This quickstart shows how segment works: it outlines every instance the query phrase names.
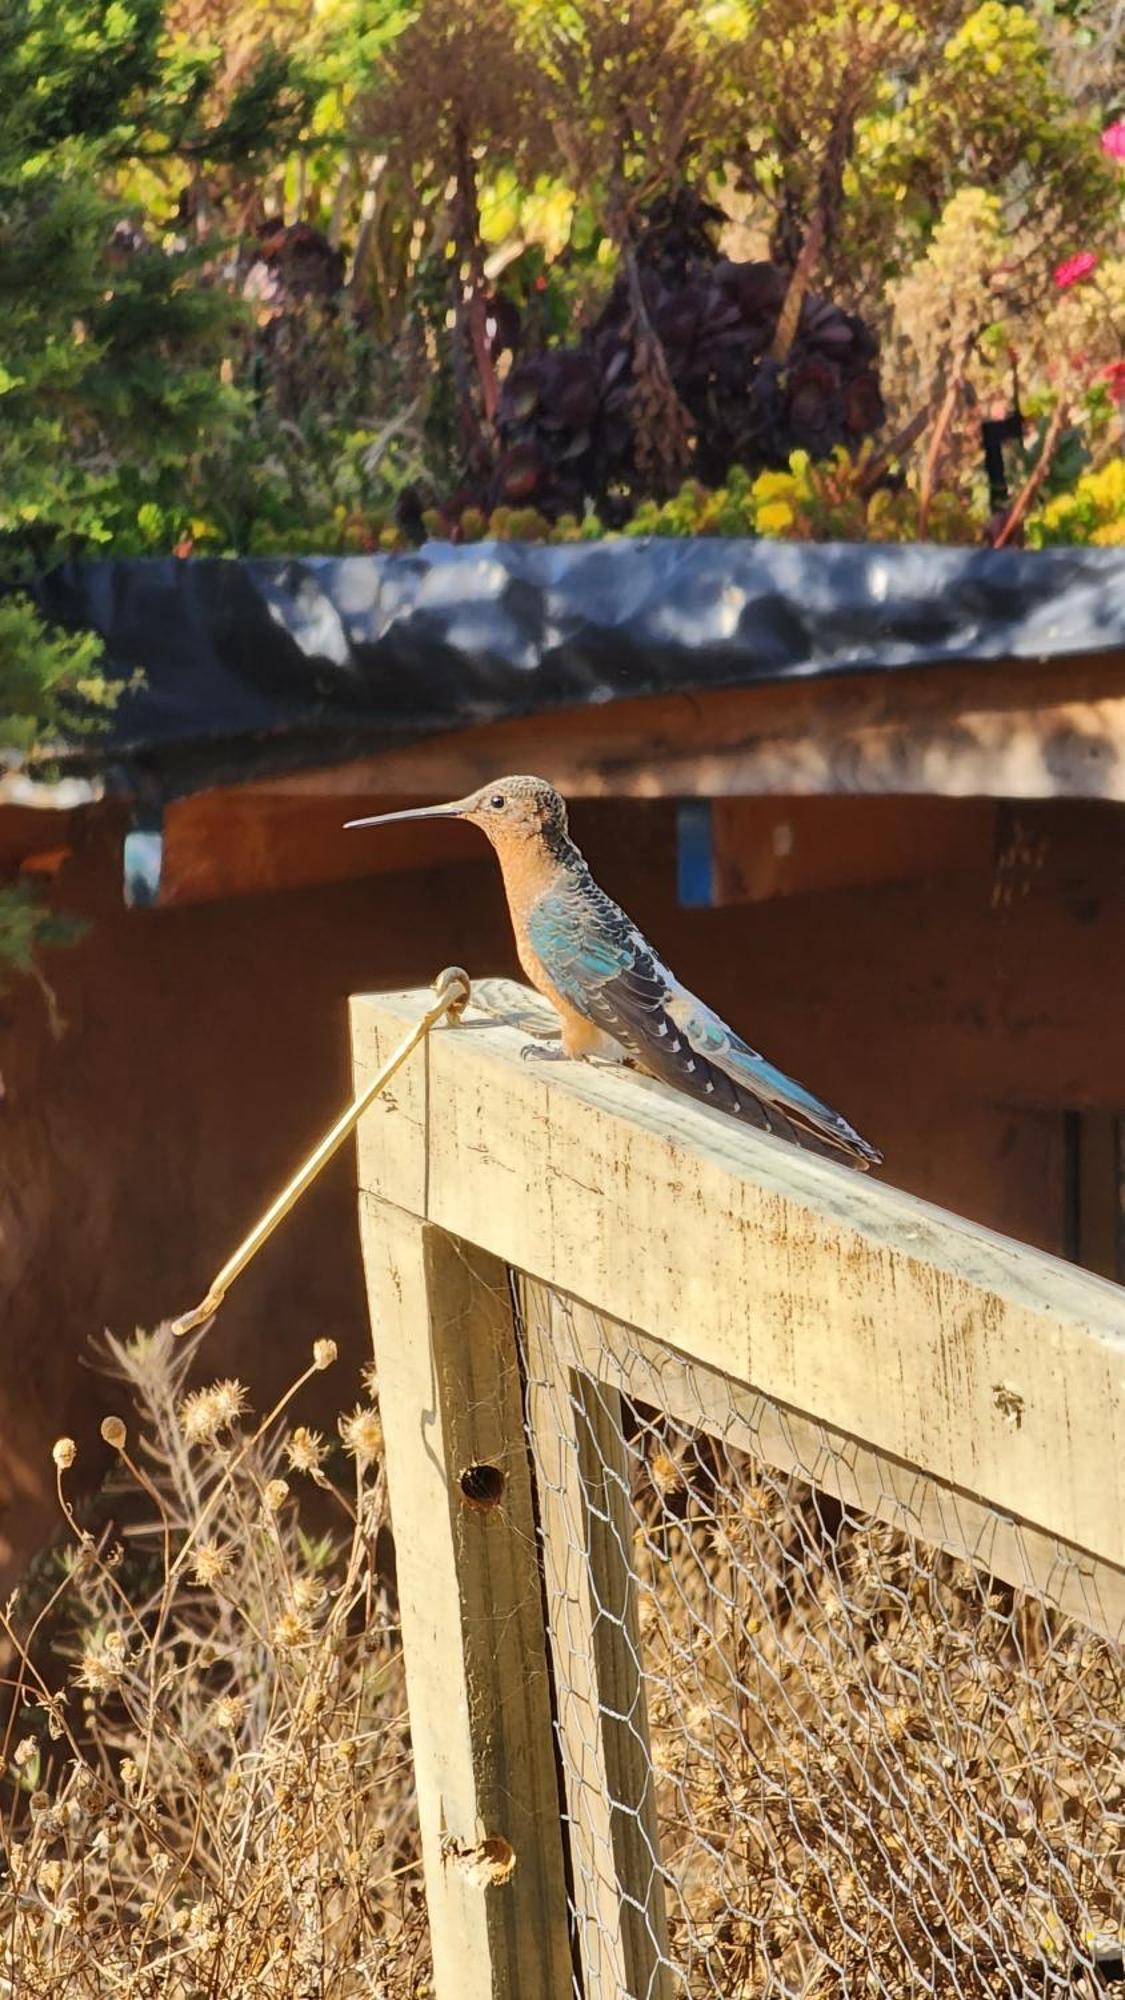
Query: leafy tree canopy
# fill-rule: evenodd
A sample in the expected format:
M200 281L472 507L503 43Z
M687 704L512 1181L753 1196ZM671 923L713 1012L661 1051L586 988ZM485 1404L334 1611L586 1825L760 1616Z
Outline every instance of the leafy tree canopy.
M91 644L47 632L17 585L66 552L173 553L396 547L413 535L724 532L1122 541L1125 501L1117 475L1125 381L1125 93L1117 0L459 0L101 0L10 0L0 15L0 583L0 755L36 760L113 698ZM1024 421L1000 495L985 480L981 424L1016 407Z

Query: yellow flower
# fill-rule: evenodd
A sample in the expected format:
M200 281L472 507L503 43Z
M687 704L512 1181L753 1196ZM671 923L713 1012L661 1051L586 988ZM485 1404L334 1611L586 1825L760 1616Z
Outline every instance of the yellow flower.
M795 517L792 507L785 501L777 500L756 508L755 525L759 533L767 535L780 535L793 525Z
M753 483L752 494L755 502L764 502L791 496L794 488L794 477L792 471L764 471L757 476Z

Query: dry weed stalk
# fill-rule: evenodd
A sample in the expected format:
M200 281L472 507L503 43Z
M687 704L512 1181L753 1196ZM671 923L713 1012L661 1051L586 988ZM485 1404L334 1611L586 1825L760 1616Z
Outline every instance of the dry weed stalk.
M185 2000L205 1995L228 2000L401 2000L430 1991L398 1631L372 1559L385 1499L377 1413L364 1403L341 1420L338 1443L288 1419L295 1396L311 1375L336 1359L331 1341L317 1341L309 1367L261 1424L247 1420L243 1385L227 1380L184 1394L193 1342L175 1343L168 1329L124 1343L106 1336L106 1359L129 1392L140 1422L135 1439L121 1417L107 1418L102 1434L119 1456L113 1496L119 1519L132 1519L119 1541L98 1540L81 1525L66 1495L71 1452L55 1447L59 1492L69 1532L59 1580L34 1618L14 1599L2 1615L15 1663L5 1754L4 1842L11 1870L0 1888L0 1993L28 2000Z

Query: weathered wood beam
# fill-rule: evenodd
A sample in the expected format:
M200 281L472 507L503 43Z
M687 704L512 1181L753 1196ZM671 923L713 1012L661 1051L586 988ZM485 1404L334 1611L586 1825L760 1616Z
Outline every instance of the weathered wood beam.
M1115 1568L1125 1569L1125 1291L879 1183L754 1133L643 1078L579 1065L531 1065L521 1060L524 1036L500 1022L470 1013L462 1027L436 1030L427 1045L425 1095L372 1109L359 1131L360 1187L393 1202L707 1366L928 1475ZM354 1000L353 1031L359 1064L371 1064L429 1002L425 993Z
M421 798L454 797L507 770L537 771L572 797L677 797L907 793L949 797L1098 798L1125 801L1125 657L1118 651L1062 661L936 666L929 670L799 679L585 706L437 736L326 770L263 781L253 789L298 797L332 792L370 800L402 795Z
M503 1266L476 1248L459 1244L400 1208L368 1195L363 1204L362 1235L396 1549L398 1586L435 1986L442 2000L557 2000L572 1987L558 1781L553 1746L545 1631L513 1316Z
M455 827L388 828L375 845L342 831L347 817L461 794L507 770L535 770L573 798L828 799L896 794L940 799L1074 797L1125 800L1125 660L1118 654L1061 663L942 667L920 673L801 679L569 709L445 734L336 765L215 789L174 801L166 808L160 904L176 904L444 864L473 855ZM805 879L813 840L795 840L786 857L757 847L755 868L774 888L743 887L743 870L719 860L720 900L739 900L850 881L893 880L878 807L867 820L847 822L858 875L847 875L842 849L835 866ZM934 815L939 864L962 864L970 823ZM899 850L898 868L923 867L931 850L919 824L918 837ZM732 857L741 838L735 815L722 845Z

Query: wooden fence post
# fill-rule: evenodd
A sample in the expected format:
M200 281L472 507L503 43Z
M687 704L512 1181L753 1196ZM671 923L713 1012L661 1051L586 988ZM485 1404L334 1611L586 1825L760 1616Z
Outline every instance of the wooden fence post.
M361 1226L391 1503L426 1888L437 2000L568 2000L572 1982L562 1836L542 1600L514 1328L505 1265L381 1200L362 1195Z

